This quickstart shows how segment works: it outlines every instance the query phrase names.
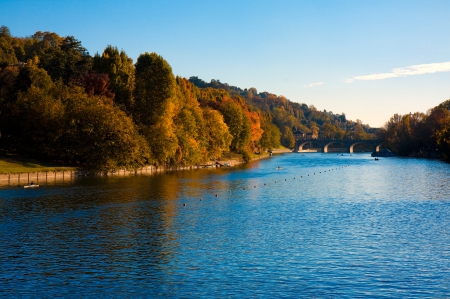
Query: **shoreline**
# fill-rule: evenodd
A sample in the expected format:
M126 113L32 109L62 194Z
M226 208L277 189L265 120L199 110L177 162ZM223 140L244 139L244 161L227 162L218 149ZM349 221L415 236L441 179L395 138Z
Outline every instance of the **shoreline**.
M233 167L244 163L243 159L229 159L227 160L213 161L202 164L190 166L156 166L150 165L142 167L138 169L130 170L121 169L116 171L111 171L103 173L93 173L88 170L74 170L52 171L44 171L17 173L0 174L0 187L21 187L29 184L32 182L38 185L46 185L61 182L66 182L73 181L79 178L86 177L96 177L107 176L114 177L138 175L152 175L158 173L170 172L186 170L192 170L206 168L229 167ZM249 162L262 159L270 158L269 153L265 153L253 158ZM272 151L275 154L287 153L292 151L288 149L277 149Z

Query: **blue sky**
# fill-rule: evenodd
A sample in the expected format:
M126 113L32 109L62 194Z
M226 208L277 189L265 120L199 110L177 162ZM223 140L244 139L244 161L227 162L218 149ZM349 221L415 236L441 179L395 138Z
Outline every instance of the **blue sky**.
M172 67L174 74L184 77L197 76L206 81L217 79L242 88L255 87L259 92L266 91L284 96L292 101L314 105L317 109L346 114L348 119L359 119L373 127L382 126L395 113L423 112L450 98L450 1L400 1L311 1L289 0L229 1L111 0L107 1L97 0L60 1L54 0L0 0L0 25L8 26L13 36L28 36L38 31L51 31L63 36L74 35L92 55L103 50L109 44L124 50L134 61L143 52L155 52L164 57Z

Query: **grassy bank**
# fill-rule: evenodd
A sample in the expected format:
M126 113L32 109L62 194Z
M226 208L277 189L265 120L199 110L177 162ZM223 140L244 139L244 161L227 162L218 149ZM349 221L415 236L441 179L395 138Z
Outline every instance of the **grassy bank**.
M76 167L66 167L54 162L48 161L39 160L30 158L0 153L0 174L13 173L21 173L38 172L55 171L72 170L76 170Z
M36 159L21 156L13 155L2 152L0 152L0 174L17 173L28 173L39 172L54 171L75 170L79 169L76 167L67 167L55 162ZM242 155L240 154L229 152L219 159L225 161L234 160L238 161L242 161ZM270 155L266 152L259 154L252 154L251 159L254 160L266 158ZM280 149L274 149L273 152L276 153L288 152L291 150L284 148Z

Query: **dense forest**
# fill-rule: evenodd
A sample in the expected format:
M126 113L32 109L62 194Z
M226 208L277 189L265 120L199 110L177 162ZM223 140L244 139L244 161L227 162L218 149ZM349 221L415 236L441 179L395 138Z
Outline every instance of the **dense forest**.
M135 63L124 51L108 44L102 54L91 55L74 36L62 37L55 33L39 31L29 37L14 37L5 25L0 30L0 149L7 152L56 160L102 171L123 168L135 168L148 164L194 165L212 159L217 159L230 151L241 153L246 161L253 153L283 146L293 148L297 133L310 133L313 138L346 139L369 139L383 136L394 149L403 152L403 138L398 128L399 122L404 123L403 118L389 121L385 130L371 128L360 121L347 120L344 113L336 114L330 111L318 111L314 106L292 102L284 97L266 92L258 93L255 88L243 89L213 80L208 83L194 76L188 79L175 76L168 62L155 53L142 53ZM427 144L439 145L446 132L417 142L412 136L410 143L419 148ZM420 115L420 122L428 119L426 115ZM408 121L410 131L415 132L412 123Z

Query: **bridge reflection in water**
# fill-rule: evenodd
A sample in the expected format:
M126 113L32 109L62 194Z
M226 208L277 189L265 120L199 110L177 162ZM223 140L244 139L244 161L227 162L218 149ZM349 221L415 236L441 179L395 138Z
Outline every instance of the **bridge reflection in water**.
M336 140L314 139L310 139L306 140L304 139L300 139L296 141L295 152L303 151L303 146L310 144L317 146L321 152L326 153L328 152L328 147L332 144L338 144L343 145L346 149L346 153L353 153L355 145L360 144L367 144L372 146L373 152L379 152L380 148L382 144L382 140Z

